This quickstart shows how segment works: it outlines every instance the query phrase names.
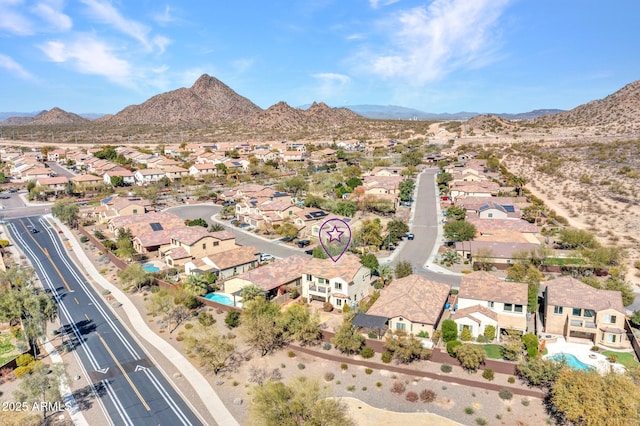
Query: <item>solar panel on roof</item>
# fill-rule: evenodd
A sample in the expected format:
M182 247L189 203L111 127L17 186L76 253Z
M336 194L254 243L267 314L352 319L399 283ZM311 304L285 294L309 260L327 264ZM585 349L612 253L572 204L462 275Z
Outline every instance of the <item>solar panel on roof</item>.
M163 230L162 224L158 223L150 223L150 227L151 227L153 231L158 231Z
M514 206L510 205L506 205L502 206L506 212L511 213L515 212L515 210Z

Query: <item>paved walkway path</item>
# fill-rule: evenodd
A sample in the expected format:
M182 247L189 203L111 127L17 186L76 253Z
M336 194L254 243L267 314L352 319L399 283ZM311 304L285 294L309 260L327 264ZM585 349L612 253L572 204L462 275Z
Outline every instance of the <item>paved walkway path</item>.
M103 288L110 291L114 299L120 303L130 322L140 336L164 355L167 360L175 366L186 380L203 396L202 401L212 416L220 426L235 426L239 424L228 410L205 377L176 349L150 329L131 300L117 287L107 280L95 269L71 231L57 219L50 216L46 217L56 223L68 239L76 255L93 280Z

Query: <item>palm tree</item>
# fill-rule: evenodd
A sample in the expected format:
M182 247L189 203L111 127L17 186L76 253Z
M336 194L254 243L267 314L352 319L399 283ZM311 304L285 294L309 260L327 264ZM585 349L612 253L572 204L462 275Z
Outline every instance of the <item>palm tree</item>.
M377 269L378 275L379 275L383 285L387 285L387 281L392 275L392 269L387 265L379 265Z
M522 196L522 188L527 184L527 180L525 178L518 176L513 175L509 178L509 182L516 188L516 192L518 196Z

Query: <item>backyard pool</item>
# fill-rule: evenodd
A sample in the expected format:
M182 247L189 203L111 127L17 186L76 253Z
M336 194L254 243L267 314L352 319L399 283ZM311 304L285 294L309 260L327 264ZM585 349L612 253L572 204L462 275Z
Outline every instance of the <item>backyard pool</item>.
M144 264L143 265L143 269L145 272L152 273L157 272L161 269L153 264L154 263L149 262Z
M594 367L584 363L579 360L573 355L568 353L563 353L561 352L547 358L557 362L565 362L570 367L575 370L586 370L584 371L592 370Z
M206 299L211 300L218 303L230 306L234 306L234 303L232 298L225 294L217 293L210 293L205 296Z

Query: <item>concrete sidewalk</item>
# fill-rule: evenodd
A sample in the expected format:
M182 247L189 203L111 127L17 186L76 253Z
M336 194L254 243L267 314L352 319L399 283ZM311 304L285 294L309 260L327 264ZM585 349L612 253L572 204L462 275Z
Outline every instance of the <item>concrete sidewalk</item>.
M235 426L239 424L227 409L211 385L199 371L176 349L150 329L133 303L121 290L106 279L95 269L78 241L69 229L58 220L50 215L46 215L47 219L54 222L58 228L63 230L65 236L71 244L72 249L84 268L94 281L103 288L110 291L113 297L121 306L132 326L143 339L163 354L167 361L173 364L187 381L197 390L199 394L204 396L201 400L217 423L222 426ZM161 369L160 365L156 362L157 367ZM165 374L170 381L172 380Z

